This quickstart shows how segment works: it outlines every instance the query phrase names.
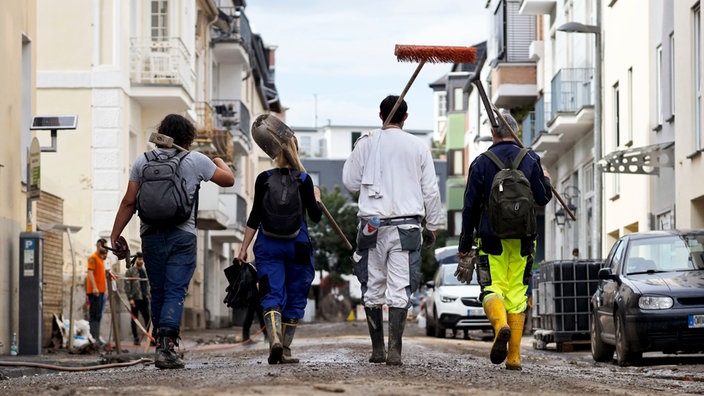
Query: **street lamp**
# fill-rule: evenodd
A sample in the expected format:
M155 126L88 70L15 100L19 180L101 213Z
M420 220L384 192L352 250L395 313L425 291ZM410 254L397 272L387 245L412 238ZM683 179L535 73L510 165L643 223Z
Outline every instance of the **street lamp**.
M576 215L578 207L573 203L573 199L579 202L579 196L580 190L575 186L568 186L563 190L562 194L567 200L567 207L569 211ZM560 227L564 226L572 220L567 214L563 207L559 207L555 213L555 223Z
M602 62L601 23L601 0L596 0L596 25L586 25L576 22L568 22L557 28L558 31L578 33L587 33L594 34L595 42L595 70L594 79L596 83L594 92L595 96L594 100L595 114L593 143L594 149L593 180L594 188L594 225L592 228L592 250L591 254L593 258L599 258L601 254L602 212L602 177L598 162L602 156Z
M73 226L61 224L47 223L49 224L39 224L38 227L40 231L48 231L53 230L66 232L68 239L72 262L72 274L70 292L69 323L69 342L68 347L69 351L73 351L74 338L73 333L73 311L74 295L76 271L75 255L73 247L71 234L79 231L83 228L80 226Z

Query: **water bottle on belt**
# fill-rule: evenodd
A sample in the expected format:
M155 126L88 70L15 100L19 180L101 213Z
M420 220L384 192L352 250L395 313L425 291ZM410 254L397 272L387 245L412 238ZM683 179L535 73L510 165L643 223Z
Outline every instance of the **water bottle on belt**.
M377 231L381 224L380 218L377 216L372 216L364 227L362 231L365 236L368 236L373 234Z

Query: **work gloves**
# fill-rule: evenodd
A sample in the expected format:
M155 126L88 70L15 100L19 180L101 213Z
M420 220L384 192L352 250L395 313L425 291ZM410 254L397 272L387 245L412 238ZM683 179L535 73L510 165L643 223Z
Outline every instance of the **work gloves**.
M463 256L460 256L458 265L454 275L459 282L468 284L471 282L475 268L475 264L478 257L475 250L471 250L469 253Z
M423 228L422 235L422 248L425 249L429 249L433 247L435 243L436 238L435 233L435 231L432 231L426 228Z

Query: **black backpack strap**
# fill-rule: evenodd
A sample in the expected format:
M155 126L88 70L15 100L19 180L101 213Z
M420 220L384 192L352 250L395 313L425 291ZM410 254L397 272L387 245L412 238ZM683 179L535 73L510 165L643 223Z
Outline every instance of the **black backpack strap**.
M527 148L522 148L517 155L514 160L512 165L512 169L517 170L522 160L529 151L529 149Z
M506 167L504 163L498 158L498 156L490 150L486 150L483 154L493 162L500 169L505 169Z

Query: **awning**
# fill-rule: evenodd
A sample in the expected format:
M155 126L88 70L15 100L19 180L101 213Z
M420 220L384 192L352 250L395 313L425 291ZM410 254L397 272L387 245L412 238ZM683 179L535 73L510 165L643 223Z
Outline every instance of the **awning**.
M600 160L598 165L602 172L607 173L638 174L653 175L659 175L659 167L669 167L674 168L674 142L666 142L630 149L617 151L610 153Z

